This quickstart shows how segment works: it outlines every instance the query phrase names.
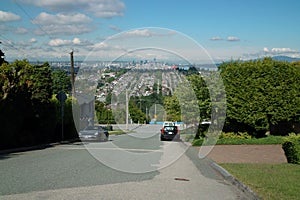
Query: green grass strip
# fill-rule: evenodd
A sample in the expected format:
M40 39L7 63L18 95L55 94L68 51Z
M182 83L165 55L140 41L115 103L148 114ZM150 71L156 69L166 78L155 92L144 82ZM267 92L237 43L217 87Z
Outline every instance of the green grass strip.
M289 164L285 163L286 164L219 164L235 177L249 187L260 196L263 200L294 200L299 199L300 177L300 165L293 164Z

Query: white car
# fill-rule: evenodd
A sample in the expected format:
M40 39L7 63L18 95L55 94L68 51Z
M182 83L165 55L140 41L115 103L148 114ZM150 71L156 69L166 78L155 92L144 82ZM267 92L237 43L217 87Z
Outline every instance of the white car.
M176 126L174 122L169 122L167 121L163 123L163 127L168 126Z

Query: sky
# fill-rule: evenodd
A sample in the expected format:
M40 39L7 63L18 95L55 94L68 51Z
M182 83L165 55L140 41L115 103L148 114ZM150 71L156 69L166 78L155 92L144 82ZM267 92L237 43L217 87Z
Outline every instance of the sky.
M260 57L282 55L293 57L300 57L300 11L300 1L294 0L277 1L265 0L232 0L228 1L222 0L191 0L187 1L161 0L63 0L1 0L0 15L0 48L5 54L5 59L9 61L17 59L27 59L31 61L60 61L69 60L69 52L74 51L75 59L80 60L94 59L103 61L124 58L124 55L137 59L154 59L158 60L171 59L178 57L194 62L204 63L210 61L217 62L235 59L254 59Z

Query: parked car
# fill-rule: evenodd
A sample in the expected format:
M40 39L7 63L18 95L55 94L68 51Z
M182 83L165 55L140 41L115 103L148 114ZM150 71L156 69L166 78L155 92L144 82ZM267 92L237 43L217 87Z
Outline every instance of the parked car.
M175 123L174 122L166 121L163 123L163 127L168 126L175 126Z
M79 138L83 141L108 141L109 135L108 131L102 127L100 126L87 126L85 129L79 132Z
M180 135L179 130L177 126L164 126L161 130L161 141L166 140L180 140Z

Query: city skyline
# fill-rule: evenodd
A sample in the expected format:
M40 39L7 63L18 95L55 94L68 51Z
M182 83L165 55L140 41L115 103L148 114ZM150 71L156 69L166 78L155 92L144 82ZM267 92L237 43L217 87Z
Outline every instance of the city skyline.
M22 59L26 58L31 61L47 61L56 60L60 61L69 60L69 51L74 50L77 60L92 60L91 52L96 53L92 59L107 60L121 58L125 53L133 57L142 59L173 60L172 55L186 59L191 62L197 62L201 63L226 61L232 59L254 59L258 57L283 55L293 57L300 57L300 40L298 36L300 32L300 27L296 24L300 19L300 13L297 11L300 5L298 1L290 0L282 2L267 1L232 1L228 2L219 0L211 1L179 1L175 3L171 1L95 0L68 0L64 1L54 0L4 0L0 9L0 47L4 52L7 60ZM139 49L138 53L131 50Z

